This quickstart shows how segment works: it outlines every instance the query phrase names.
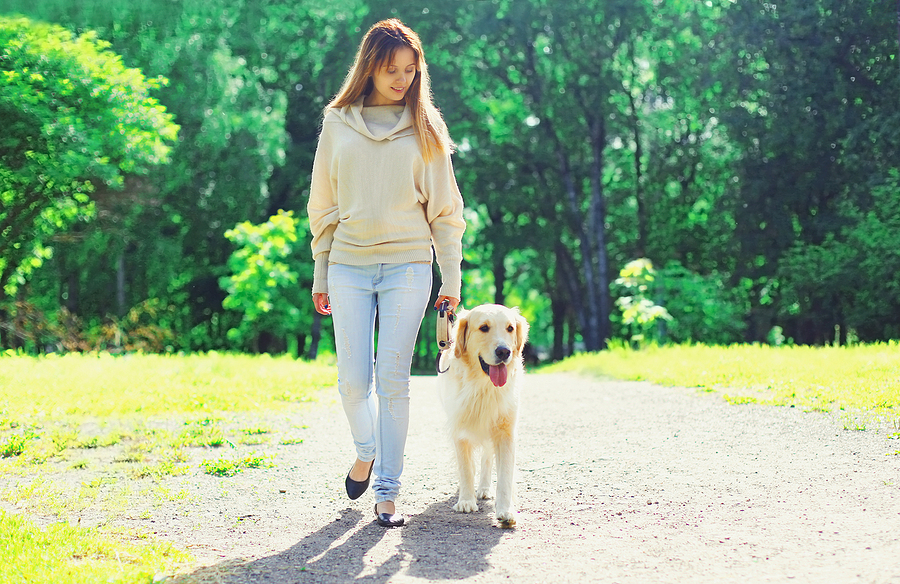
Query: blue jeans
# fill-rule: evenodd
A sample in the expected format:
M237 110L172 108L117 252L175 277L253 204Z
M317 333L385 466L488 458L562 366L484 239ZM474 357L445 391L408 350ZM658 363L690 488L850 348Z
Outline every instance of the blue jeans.
M432 269L430 264L409 263L405 264L381 264L358 266L331 264L328 271L328 288L334 326L338 371L338 387L359 460L367 462L375 459L373 487L376 502L394 501L399 491L409 419L409 385L412 356L419 328L431 295ZM378 335L377 358L375 351L375 323L376 311L378 316Z

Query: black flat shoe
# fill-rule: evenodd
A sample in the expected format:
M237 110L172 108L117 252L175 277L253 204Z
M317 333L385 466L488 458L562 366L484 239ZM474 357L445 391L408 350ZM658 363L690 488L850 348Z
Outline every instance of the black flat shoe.
M364 481L356 481L351 479L348 472L345 482L346 491L350 499L354 500L360 497L368 488L373 468L374 468L374 459L369 469L369 473L367 477Z
M403 526L405 522L404 516L400 514L378 513L376 504L375 508L376 520L377 524L383 527L390 528Z

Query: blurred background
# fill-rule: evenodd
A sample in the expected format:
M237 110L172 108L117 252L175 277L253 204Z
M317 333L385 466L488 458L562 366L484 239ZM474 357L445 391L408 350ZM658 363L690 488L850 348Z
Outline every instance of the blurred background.
M341 0L0 0L0 20L24 15L30 28L47 22L100 43L151 82L148 96L161 104L153 123L169 134L140 165L116 160L106 175L98 156L75 169L75 158L56 157L72 186L60 189L35 170L42 203L30 198L22 174L41 152L53 160L52 127L79 127L110 115L127 125L130 114L108 97L109 111L80 113L78 99L65 111L77 121L62 123L53 93L30 93L38 80L9 55L0 59L0 181L0 348L32 353L94 350L168 352L225 351L284 353L311 359L333 351L331 323L315 316L310 296L312 265L305 209L322 108L337 91L366 29L381 18L399 17L423 39L435 97L458 147L453 163L466 206L463 306L492 302L519 306L531 323L530 360L549 361L619 343L700 343L843 344L900 338L900 79L898 6L886 1L813 0L775 5L755 0L495 0L471 1ZM428 368L436 351L430 310L420 335L415 367ZM56 77L80 70L59 58ZM39 55L26 69L38 71L48 59ZM18 42L7 34L3 52Z

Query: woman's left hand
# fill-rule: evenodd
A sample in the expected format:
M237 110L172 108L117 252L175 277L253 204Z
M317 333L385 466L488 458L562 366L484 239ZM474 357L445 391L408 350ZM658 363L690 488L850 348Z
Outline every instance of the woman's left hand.
M442 296L439 296L434 306L435 310L439 310L441 305L445 300L450 304L451 312L455 312L460 302L460 299L448 296Z

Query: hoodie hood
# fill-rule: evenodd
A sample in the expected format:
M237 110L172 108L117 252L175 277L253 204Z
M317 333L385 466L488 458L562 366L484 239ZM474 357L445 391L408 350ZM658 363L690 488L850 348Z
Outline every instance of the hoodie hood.
M412 115L409 107L404 105L391 105L367 107L363 107L363 97L354 103L332 111L346 124L361 134L374 141L392 140L402 137L414 135L414 129L412 125Z

